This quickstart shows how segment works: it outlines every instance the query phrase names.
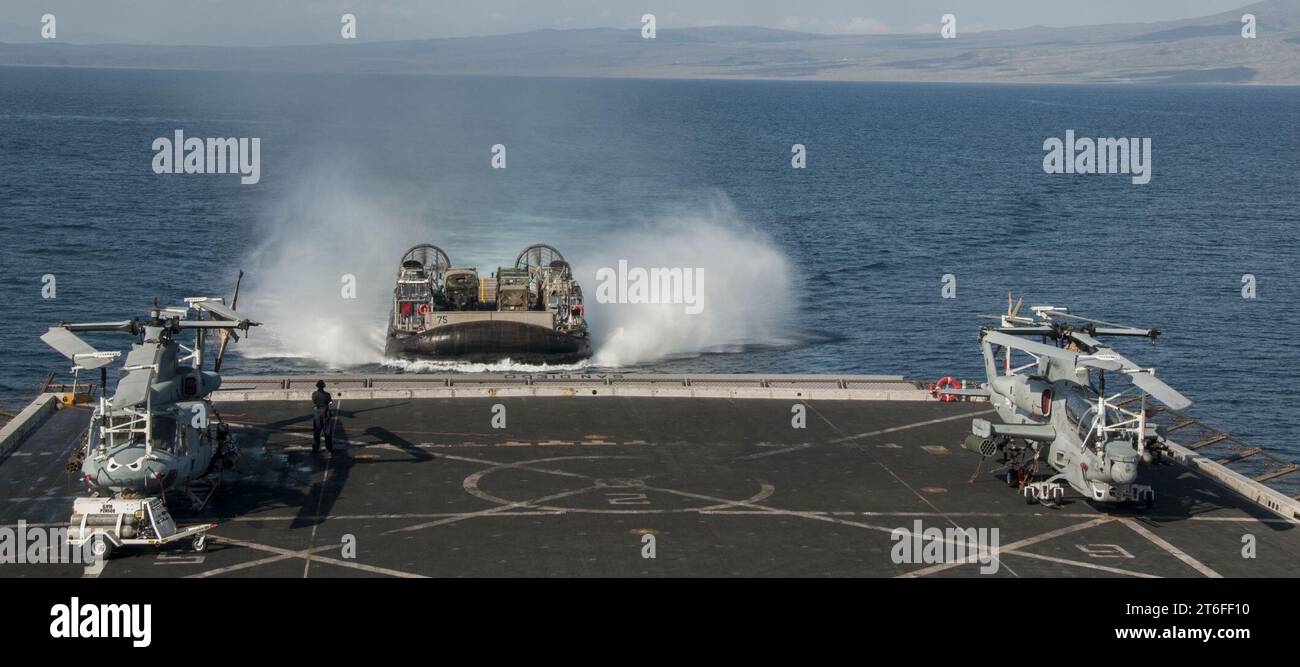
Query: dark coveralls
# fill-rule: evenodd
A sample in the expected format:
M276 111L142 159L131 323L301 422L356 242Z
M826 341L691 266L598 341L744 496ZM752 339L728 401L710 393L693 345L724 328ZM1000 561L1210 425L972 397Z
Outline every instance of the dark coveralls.
M332 398L331 394L323 389L318 389L311 395L314 408L313 423L313 452L319 452L321 435L324 431L327 451L333 453L332 436L332 428L330 410Z

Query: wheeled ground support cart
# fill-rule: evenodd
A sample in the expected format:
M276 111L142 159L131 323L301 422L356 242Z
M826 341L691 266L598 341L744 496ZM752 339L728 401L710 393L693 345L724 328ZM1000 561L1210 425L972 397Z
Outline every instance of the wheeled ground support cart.
M89 542L94 558L107 559L118 547L148 545L157 547L184 539L190 539L193 550L200 553L206 549L207 531L217 526L214 522L181 527L176 525L161 498L155 497L129 499L85 497L76 499L68 533L68 543L79 548Z

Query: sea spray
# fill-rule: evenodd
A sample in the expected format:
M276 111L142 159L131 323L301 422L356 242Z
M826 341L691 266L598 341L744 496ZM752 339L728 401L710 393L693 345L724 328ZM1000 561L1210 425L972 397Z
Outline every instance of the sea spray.
M706 214L681 215L657 221L637 231L611 234L593 254L576 262L586 290L596 352L592 361L598 367L617 367L643 364L667 358L739 350L751 345L771 345L789 342L798 329L793 319L790 267L784 255L761 234L738 220L729 206ZM621 260L638 267L690 268L703 273L701 309L697 314L670 300L660 303L601 303L591 297L598 268L618 266Z
M266 326L242 345L238 352L245 357L309 358L331 369L381 362L396 261L405 247L437 235L414 214L393 211L377 200L337 186L347 180L321 178L298 187L267 223L268 235L246 261L247 281L239 306L242 312L256 313Z
M494 230L479 229L480 245L471 247L424 221L434 217L426 211L398 209L395 203L409 198L376 196L385 189L364 187L364 179L324 173L303 181L267 220L267 234L243 264L248 273L238 309L257 314L266 325L234 352L248 358L302 358L332 369L379 364L404 372L563 372L595 366L612 368L648 364L662 359L741 350L752 345L780 345L798 337L791 301L791 271L784 254L763 235L743 222L726 199L646 222L630 232L553 223L544 240L563 249L578 245L581 256L569 256L586 292L595 354L589 362L554 366L520 364L506 360L488 365L450 360L416 361L384 360L383 350L397 260L405 249L419 242L439 243L456 257L484 254L486 246L509 244L510 225ZM617 266L620 260L642 267L688 267L704 272L700 313L688 314L682 304L597 304L595 274L600 266ZM343 294L348 279L354 279L354 299ZM519 247L536 239L519 239Z

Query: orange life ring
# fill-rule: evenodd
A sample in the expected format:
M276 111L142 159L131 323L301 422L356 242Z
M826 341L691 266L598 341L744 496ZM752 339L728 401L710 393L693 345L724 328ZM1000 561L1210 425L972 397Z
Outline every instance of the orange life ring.
M931 393L941 401L946 402L957 401L957 394L945 393L944 388L948 387L956 389L961 387L960 382L951 376L945 376L932 386Z
M426 303L422 303L416 309L418 314L422 316L427 315L431 310L430 305Z

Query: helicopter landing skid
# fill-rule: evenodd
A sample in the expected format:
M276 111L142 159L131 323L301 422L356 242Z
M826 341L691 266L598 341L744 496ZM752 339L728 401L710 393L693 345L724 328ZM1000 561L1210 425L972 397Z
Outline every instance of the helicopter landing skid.
M1047 481L1029 483L1022 487L1022 493L1030 505L1036 501L1048 507L1059 507L1062 503L1065 492L1064 484L1053 480L1045 480Z
M1151 508L1155 503L1156 495L1155 490L1151 485L1133 483L1123 486L1113 486L1109 488L1110 501L1131 505L1136 505L1146 508Z

